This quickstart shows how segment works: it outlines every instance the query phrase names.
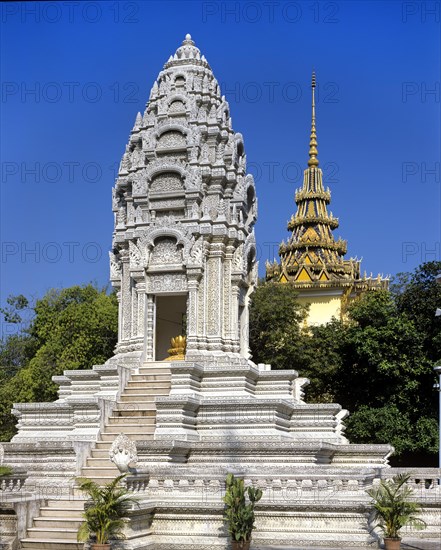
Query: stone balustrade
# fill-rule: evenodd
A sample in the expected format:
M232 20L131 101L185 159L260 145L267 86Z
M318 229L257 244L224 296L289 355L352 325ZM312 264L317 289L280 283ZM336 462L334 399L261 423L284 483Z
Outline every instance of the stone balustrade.
M128 490L134 493L141 493L146 491L148 487L149 483L149 477L150 477L148 473L139 473L141 474L126 477L125 482Z
M16 473L18 474L13 474L0 477L0 500L4 496L8 494L12 494L22 491L27 475L20 473Z
M417 500L421 500L432 499L439 502L441 507L441 485L438 483L441 478L441 468L388 468L386 469L382 469L379 476L375 478L374 485L378 485L381 479L390 479L398 474L405 473L411 474L408 483L414 493L414 498Z

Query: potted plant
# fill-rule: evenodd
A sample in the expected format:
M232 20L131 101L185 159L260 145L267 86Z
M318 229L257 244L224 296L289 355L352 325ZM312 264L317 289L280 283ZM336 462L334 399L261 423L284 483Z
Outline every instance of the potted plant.
M224 517L228 525L228 530L231 536L233 550L249 550L252 532L255 520L254 508L256 503L262 498L262 490L251 487L245 488L244 480L236 477L230 473L226 476L226 492L223 499L226 505Z
M122 474L106 485L102 486L87 478L78 478L77 482L79 489L85 493L89 498L85 505L85 510L83 514L85 520L82 524L79 529L77 538L79 542L83 542L94 539L94 541L91 545L91 550L111 550L110 539L124 539L123 527L128 522L125 518L128 512L137 501L123 485L119 482L128 474Z
M407 526L417 529L423 529L427 526L424 521L416 516L420 511L420 507L417 502L410 500L413 494L412 490L407 484L411 474L405 473L397 475L390 479L380 481L380 485L367 491L369 495L373 500L374 512L374 520L379 522L375 525L383 531L386 550L399 550L401 545L400 529Z

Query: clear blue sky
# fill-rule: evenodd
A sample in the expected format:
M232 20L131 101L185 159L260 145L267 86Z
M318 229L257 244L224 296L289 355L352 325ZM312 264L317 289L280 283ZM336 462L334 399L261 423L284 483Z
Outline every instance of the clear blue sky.
M1 241L2 245L0 303L10 294L41 296L50 288L94 281L103 286L108 280L108 254L113 226L111 195L114 176L138 110L143 111L155 77L189 32L208 60L231 106L234 130L243 133L249 166L256 179L260 213L255 232L260 249L260 270L263 275L265 259L275 256L279 242L288 236L286 222L295 209L293 194L302 181L302 171L306 166L310 120L310 75L314 67L319 85L317 117L320 162L332 194L331 210L341 220L337 234L348 240L348 256L363 257L362 269L386 274L412 270L424 260L440 259L440 2L360 1L324 2L282 2L159 2L3 3L1 7Z

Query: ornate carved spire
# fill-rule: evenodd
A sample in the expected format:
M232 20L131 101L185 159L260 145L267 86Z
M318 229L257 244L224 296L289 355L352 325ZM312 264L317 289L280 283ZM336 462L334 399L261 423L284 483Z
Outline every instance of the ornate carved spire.
M232 129L230 108L209 65L188 33L155 79L143 117L138 114L125 151L113 193L115 224L111 262L112 284L119 290L121 327L117 351L121 354L143 351L148 360L164 360L167 356L170 338L183 335L183 323L168 320L178 327L174 334L156 328L160 320L151 306L154 295L190 293L192 299L176 307L189 321L186 327L186 357L217 351L236 353L243 358L248 357L248 333L240 328L236 318L244 289L250 294L256 282L254 225L257 214L253 176L246 174L246 160L243 137ZM242 269L230 277L224 276L232 261L231 254L237 248ZM197 321L198 317L210 320L207 330ZM202 273L207 274L195 290L194 281L199 281ZM155 342L154 330L161 334ZM184 354L183 346L174 347ZM234 293L239 284L242 293Z

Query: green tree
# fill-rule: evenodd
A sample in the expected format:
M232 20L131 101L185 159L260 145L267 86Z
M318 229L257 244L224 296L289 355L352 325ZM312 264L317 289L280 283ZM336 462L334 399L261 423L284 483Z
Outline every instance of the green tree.
M346 337L341 350L343 361L338 396L344 397L352 411L364 404L379 406L389 403L405 406L413 412L422 412L422 407L427 407L426 399L432 376L431 364L425 357L423 346L424 340L411 319L405 314L399 312L391 294L387 291L381 290L367 293L349 308L349 315L352 322L346 329Z
M430 315L433 322L434 307L420 308L421 322L416 315L411 316L396 297L407 293L414 276L410 275L402 279L399 292L379 291L368 292L349 307L347 323L334 319L326 325L305 328L305 309L299 306L295 290L291 285L270 283L259 286L253 300L250 314L251 332L250 343L254 361L272 364L273 368L293 368L312 381L305 394L308 402L338 402L351 413L346 423L348 438L355 443L393 443L397 455L405 458L417 453L423 453L428 458L436 452L438 444L437 411L436 395L433 391L433 362L427 353L425 336L420 328L426 315ZM429 285L436 302L438 292Z
M31 402L51 401L56 398L57 387L52 381L52 376L62 374L64 370L91 368L93 364L101 364L111 357L117 338L118 308L115 294L108 295L105 289L99 289L91 285L49 291L42 299L36 301L33 318L25 333L6 343L8 354L18 358L18 369L15 375L6 380L0 388L0 438L7 441L14 433L16 419L11 415L10 411L14 402Z
M299 371L300 375L309 378L310 382L307 391L308 399L313 402L328 402L334 400L334 373L339 368L341 361L339 352L344 331L342 323L336 320L324 326L309 327L305 324L308 308L299 304L297 290L289 283L280 283L269 282L260 284L252 296L250 312L250 346L253 362L271 364L273 369L293 369Z
M411 274L398 274L397 278L401 283L400 287L396 283L392 288L399 311L407 314L408 317L414 321L415 325L424 337L424 345L427 356L433 362L441 360L441 317L435 317L435 312L437 308L441 308L441 284L437 283L435 279L441 272L441 262L437 261L424 263L420 266Z
M0 312L3 316L2 333L2 337L0 340L0 383L4 383L26 365L34 354L36 350L36 344L35 339L29 332L29 327L33 314L33 310L28 300L22 295L17 296L9 296L6 301L8 307L4 308L0 308Z
M300 327L307 315L307 309L299 304L297 298L297 292L291 284L268 282L258 286L251 299L250 316L250 345L253 361L257 363L270 363L276 369L293 369L293 357L299 357Z
M36 344L35 339L28 334L21 332L16 334L12 334L8 337L0 340L0 383L4 383L18 372L23 367L27 365L30 359L34 354L36 350Z
M436 407L433 386L432 362L427 358L423 336L407 313L400 310L392 294L387 291L367 292L361 299L350 306L349 315L351 322L346 328L346 335L341 348L342 363L338 378L336 398L342 405L350 410L351 414L347 421L347 434L354 443L382 443L389 442L394 445L397 456L413 453L435 453L437 446Z
M12 323L14 324L23 323L24 321L23 313L31 309L28 299L23 295L18 295L16 296L9 296L6 301L7 305L6 309L0 307L0 313L2 313L4 317L4 321L7 323Z
M345 326L341 321L334 318L328 324L310 327L301 331L299 345L299 355L293 358L293 365L300 375L308 378L311 382L307 388L307 397L309 402L324 403L336 402L336 395L340 381L339 376L342 370L342 349L346 336Z

